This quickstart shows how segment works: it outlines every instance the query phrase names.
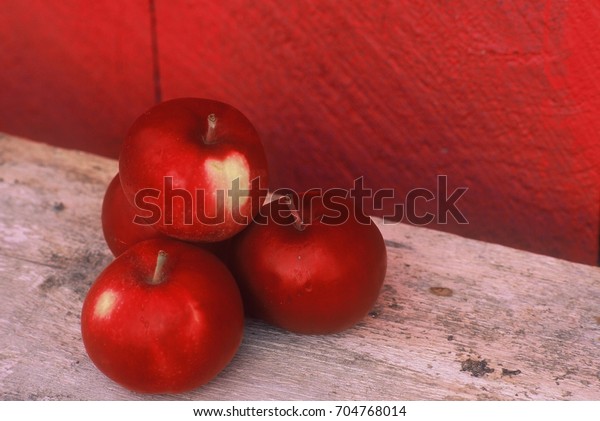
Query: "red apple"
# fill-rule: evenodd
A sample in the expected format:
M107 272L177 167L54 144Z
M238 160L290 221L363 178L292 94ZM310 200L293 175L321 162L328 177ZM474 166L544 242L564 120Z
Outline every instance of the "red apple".
M127 200L122 190L119 178L119 173L110 181L104 196L101 216L103 235L108 246L114 256L118 256L131 246L141 241L156 238L166 238L166 236L155 229L153 225L141 223L133 223L134 219L139 213Z
M104 237L109 248L114 256L118 256L134 244L148 239L161 238L166 239L170 237L155 229L154 225L147 224L142 220L134 223L135 218L143 215L142 210L137 209L128 202L120 184L119 174L117 174L108 185L103 201L101 218ZM218 242L208 243L196 242L192 244L211 252L224 261L228 261L232 238Z
M356 207L352 200L341 198L332 199L303 196L302 205L298 212L286 197L281 198L263 206L255 222L237 237L235 242L233 268L249 314L261 318L274 325L297 333L320 334L337 332L351 327L363 318L374 305L385 277L387 260L384 240L377 226ZM292 207L287 216L281 213L288 206Z
M130 129L124 142L120 158L119 168L122 187L129 202L153 214L151 218L146 218L144 223L154 223L157 230L172 237L188 241L214 242L230 238L247 226L260 207L266 194L267 180L267 163L263 147L255 129L248 119L238 110L227 104L213 100L194 98L181 98L164 102L152 108L137 119Z
M119 384L134 391L149 393L176 393L193 389L210 381L231 361L241 342L244 322L242 301L236 284L229 270L213 255L197 247L176 240L154 239L137 243L118 257L100 274L87 295L82 308L81 323L83 343L90 358L100 371Z

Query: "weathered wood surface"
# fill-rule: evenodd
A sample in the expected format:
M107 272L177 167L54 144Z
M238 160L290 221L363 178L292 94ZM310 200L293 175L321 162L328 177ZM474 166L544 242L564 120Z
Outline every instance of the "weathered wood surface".
M5 400L204 399L213 400L280 399L325 400L518 399L600 400L600 269L546 257L407 225L379 225L388 243L389 269L379 301L368 318L345 333L328 336L300 336L275 329L255 321L248 321L243 344L231 364L213 382L188 394L151 396L133 394L110 381L93 366L83 350L79 328L80 307L90 284L112 257L102 239L99 215L104 189L118 168L115 161L77 152L58 149L0 134L0 398Z

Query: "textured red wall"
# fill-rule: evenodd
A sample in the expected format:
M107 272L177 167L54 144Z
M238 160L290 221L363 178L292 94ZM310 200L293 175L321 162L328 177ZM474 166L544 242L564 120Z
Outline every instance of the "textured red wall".
M118 154L120 142L126 128L140 112L148 107L154 99L152 88L152 53L147 1L128 2L67 0L63 1L29 0L2 0L0 8L0 130L67 147L83 149L110 156Z
M600 208L600 142L600 4L594 2L530 1L475 2L462 0L444 2L414 1L179 1L155 0L156 61L160 75L156 77L153 61L152 29L149 2L74 1L58 2L4 0L5 13L0 16L0 129L56 144L116 156L122 136L134 118L153 103L158 88L164 99L182 96L204 96L222 100L237 106L254 122L266 145L275 187L351 186L354 179L363 175L368 188L394 188L399 203L412 188L425 187L435 191L437 175L447 174L450 190L463 185L470 189L457 203L470 224L431 225L447 231L590 264L597 263ZM394 203L390 199L385 203L388 213ZM434 208L424 205L420 212Z

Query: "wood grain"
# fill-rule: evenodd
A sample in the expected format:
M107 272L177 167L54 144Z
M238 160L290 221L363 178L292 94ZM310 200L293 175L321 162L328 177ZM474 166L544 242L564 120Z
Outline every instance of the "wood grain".
M599 400L600 392L600 269L403 224L385 225L378 221L388 246L389 268L381 296L369 316L355 327L343 333L327 336L299 336L266 326L258 321L248 321L242 346L231 364L211 384L183 395L137 395L111 382L92 365L82 346L79 328L80 307L90 284L112 257L102 238L99 214L104 189L117 169L116 161L82 153L55 148L0 134L0 286L0 398L6 400L136 400L140 399L247 400L376 400L480 400Z

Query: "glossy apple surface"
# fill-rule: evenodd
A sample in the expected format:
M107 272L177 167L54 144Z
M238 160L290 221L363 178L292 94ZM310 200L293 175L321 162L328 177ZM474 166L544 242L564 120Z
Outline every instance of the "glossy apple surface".
M282 200L276 200L262 207L260 214L264 216L236 237L233 267L249 314L274 325L297 333L322 334L337 332L351 327L367 315L377 298L385 277L387 261L385 244L380 231L374 223L364 224L357 220L353 201L338 201L336 210L327 206L324 201L308 201L303 204L302 226L291 222L290 218L277 218L273 215L280 215ZM331 215L329 223L324 222L323 215ZM347 211L340 209L341 204Z
M193 389L210 381L231 361L242 340L244 318L242 302L238 288L229 270L213 255L199 248L175 240L153 239L136 244L115 259L99 276L91 288L83 304L81 319L82 338L88 355L97 368L114 381L131 390L147 393L177 393Z
M101 218L103 234L107 244L114 256L118 256L135 244L142 241L158 238L166 239L171 238L160 232L153 225L143 222L144 212L131 205L127 200L121 186L118 173L108 185L103 201ZM205 243L201 242L190 242L190 243L213 253L223 261L227 261L229 257L232 238L218 242ZM135 217L143 217L138 222L134 222Z
M108 186L103 199L101 218L103 234L107 244L114 256L120 255L132 245L145 240L156 238L166 238L166 235L156 230L152 225L141 223L133 223L134 219L139 212L128 202L122 190L119 178L119 173L111 181Z
M256 131L251 123L240 111L229 105L218 101L195 98L180 98L158 104L142 115L132 125L124 142L119 162L119 169L122 186L128 201L138 207L143 206L150 212L156 214L156 229L164 234L187 241L213 242L230 238L247 226L263 202L268 182L267 163L263 147Z

